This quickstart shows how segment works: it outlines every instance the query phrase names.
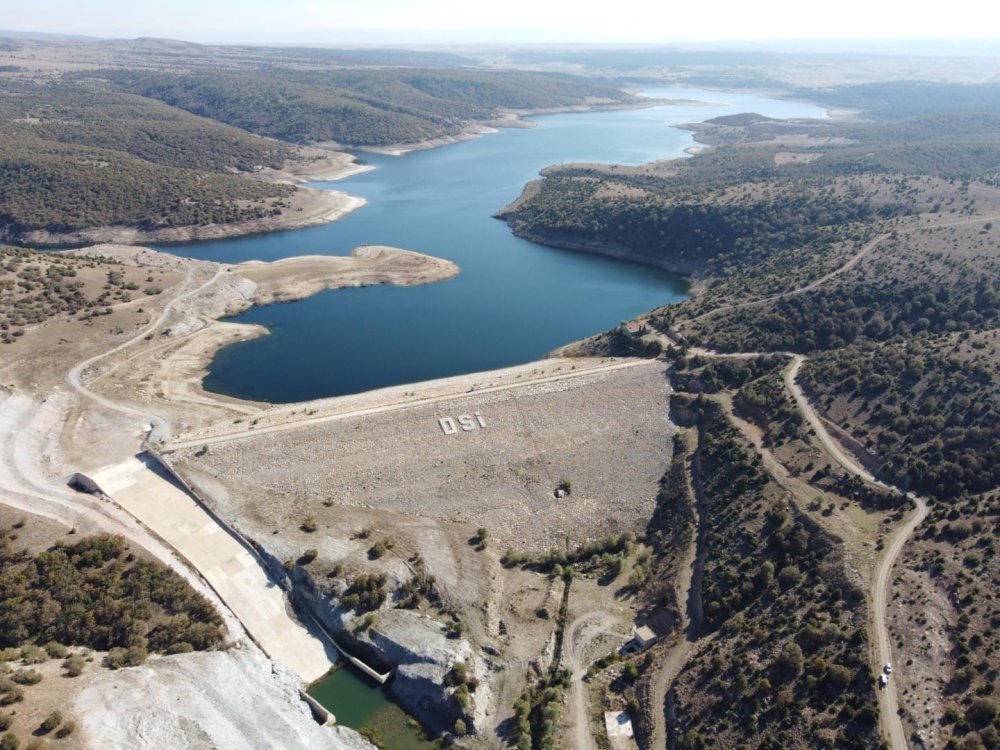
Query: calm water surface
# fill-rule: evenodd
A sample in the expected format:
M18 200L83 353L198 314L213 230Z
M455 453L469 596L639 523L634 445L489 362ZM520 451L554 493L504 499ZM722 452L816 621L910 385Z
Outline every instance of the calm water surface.
M225 262L269 260L304 254L345 255L361 244L387 244L451 259L461 266L461 275L450 281L413 288L378 287L329 291L299 302L249 310L233 320L266 324L272 335L223 349L212 363L205 387L229 395L279 403L335 395L527 362L564 343L604 330L641 312L684 297L688 286L681 277L591 256L546 248L513 237L504 223L490 217L520 194L522 186L546 166L570 160L634 164L680 156L692 142L690 133L670 126L751 111L778 118L824 116L815 105L764 99L753 96L681 89L648 90L650 96L712 102L712 106L670 106L627 111L536 117L537 129L513 130L400 158L364 155L377 169L342 182L319 185L364 196L370 205L338 222L310 229L161 248L176 254ZM310 691L343 725L376 731L393 750L426 750L432 747L383 690L345 667L320 680Z
M322 678L309 688L309 694L319 702L334 713L337 723L367 733L369 737L379 740L381 746L391 750L434 750L440 747L440 743L427 740L422 735L418 724L391 700L386 689L361 676L351 668L345 666L334 671Z
M638 110L567 114L533 118L537 128L506 130L471 141L397 157L361 155L377 169L340 182L315 185L363 196L370 204L340 221L315 228L161 248L176 254L225 262L275 259L304 254L347 255L357 245L378 244L397 246L449 259L461 266L460 276L445 282L406 288L384 286L324 292L299 302L251 309L232 320L267 325L272 335L222 349L211 364L205 388L228 395L272 402L292 402L513 365L538 358L564 343L607 329L648 309L684 298L688 286L682 277L588 255L542 247L512 236L506 225L491 216L517 197L525 184L547 165L573 160L634 164L679 156L692 142L691 133L670 126L751 111L778 118L823 116L823 110L812 104L764 99L756 96L671 88L646 91L650 96L711 102L711 106L664 106Z

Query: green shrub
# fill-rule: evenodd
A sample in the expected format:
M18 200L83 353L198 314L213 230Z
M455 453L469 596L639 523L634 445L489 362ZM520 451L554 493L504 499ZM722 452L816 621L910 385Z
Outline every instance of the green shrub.
M62 714L58 711L52 711L43 721L39 727L39 731L44 734L52 731L58 727L62 722Z
M979 728L984 727L994 722L1000 712L997 702L989 698L981 696L973 699L966 714L967 719L972 726Z
M44 663L49 658L44 650L35 644L22 647L20 654L21 660L26 664L37 664Z
M66 672L66 676L71 677L77 677L83 672L86 662L82 656L78 655L72 655L64 661L62 666Z
M222 639L222 620L211 604L176 573L158 562L140 559L129 552L127 542L122 538L109 535L95 535L70 544L61 542L31 557L9 555L10 538L0 538L0 576L8 585L0 587L0 648L20 647L41 635L52 642L44 650L36 646L27 646L23 653L30 661L47 658L47 650L55 659L66 653L62 645L84 645L101 651L147 645L147 636L153 650L162 650L176 640L185 640L196 646L211 647ZM203 629L208 637L196 640L187 633L176 633L161 639L149 630L151 622ZM23 601L32 601L33 607L22 606Z
M103 661L103 666L113 670L126 667L138 666L144 663L148 657L148 652L144 647L138 646L134 646L127 648L116 648L111 650L105 657Z
M19 669L13 673L12 678L14 682L20 685L35 685L41 681L43 677L41 673L32 669Z
M54 641L51 641L44 646L45 650L50 658L64 659L68 656L69 652L67 648L61 644Z

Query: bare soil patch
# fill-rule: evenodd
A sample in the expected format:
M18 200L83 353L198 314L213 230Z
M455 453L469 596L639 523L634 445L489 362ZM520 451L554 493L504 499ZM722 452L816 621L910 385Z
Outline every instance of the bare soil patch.
M257 284L252 301L261 305L304 298L325 289L388 283L399 286L406 286L432 282L454 277L460 269L452 262L426 255L384 246L364 246L355 249L350 256L301 256L270 262L250 261L234 266L235 272Z

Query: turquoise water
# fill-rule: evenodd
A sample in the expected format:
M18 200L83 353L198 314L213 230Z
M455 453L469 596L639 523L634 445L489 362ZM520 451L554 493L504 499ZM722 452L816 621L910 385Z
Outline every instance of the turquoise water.
M217 355L204 382L206 389L232 396L281 403L359 392L381 387L501 367L531 361L568 342L605 330L642 312L685 297L687 285L683 277L587 255L542 247L512 236L506 225L491 216L516 198L544 166L567 161L594 161L633 164L680 156L692 142L691 133L670 126L750 111L778 118L823 116L823 110L812 104L767 99L750 95L673 88L647 90L650 96L711 102L712 106L665 106L636 110L565 114L533 118L535 129L515 129L401 157L362 155L376 169L341 182L316 185L363 196L370 204L340 221L314 228L161 248L177 254L220 261L269 260L304 254L347 255L357 245L383 243L454 260L462 270L453 280L419 287L379 287L328 291L299 302L252 309L233 320L267 325L272 335L224 348Z
M424 739L418 725L388 697L386 689L378 687L347 666L332 672L315 683L309 690L309 694L325 707L334 713L337 723L363 732L381 746L390 750L433 750L440 747L439 743Z

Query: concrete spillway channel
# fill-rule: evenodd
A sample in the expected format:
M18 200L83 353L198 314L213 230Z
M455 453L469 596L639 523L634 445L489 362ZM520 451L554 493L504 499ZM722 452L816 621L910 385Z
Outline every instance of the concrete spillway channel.
M88 475L96 487L172 546L198 570L240 621L251 636L269 657L291 669L307 684L326 674L337 657L334 644L306 629L289 614L283 590L271 580L256 558L239 539L228 531L187 492L172 481L153 457L144 454Z

